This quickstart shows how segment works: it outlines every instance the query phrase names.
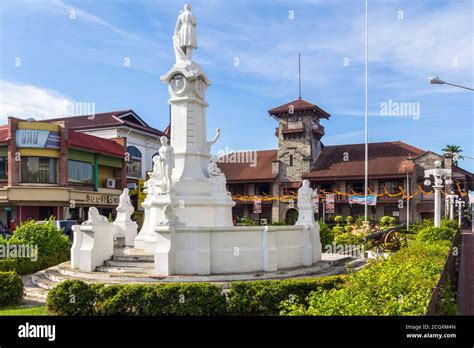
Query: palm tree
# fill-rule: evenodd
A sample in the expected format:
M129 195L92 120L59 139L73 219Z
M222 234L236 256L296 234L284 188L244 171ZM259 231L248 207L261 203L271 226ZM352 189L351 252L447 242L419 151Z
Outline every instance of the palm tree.
M456 145L447 145L441 150L446 154L451 154L453 157L453 164L457 166L458 164L458 160L460 159L464 159L464 158L460 153L464 151L462 150L461 150L460 146Z

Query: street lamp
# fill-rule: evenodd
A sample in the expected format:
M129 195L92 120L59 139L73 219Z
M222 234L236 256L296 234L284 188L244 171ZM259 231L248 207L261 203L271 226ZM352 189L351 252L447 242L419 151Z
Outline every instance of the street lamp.
M409 180L409 176L407 166L404 165L403 167L406 172L406 187L407 203L406 207L407 211L406 216L406 228L408 231L409 227L409 223L410 209L409 202L410 196L409 198L410 193Z
M454 84L450 83L447 82L442 80L437 77L429 77L428 80L430 84L445 84L469 90L474 91L474 89L472 88L467 87Z
M441 191L443 187L443 179L445 180L445 184L448 186L452 185L451 174L452 173L451 169L447 169L441 168L441 161L434 161L435 168L431 169L425 170L425 178L424 185L427 186L431 186L432 184L430 179L430 175L434 177L434 183L433 187L435 191L434 210L434 227L440 227L441 223Z
M462 218L462 209L465 205L465 202L463 200L459 199L458 199L456 203L456 204L458 208L458 222L459 228L461 228Z

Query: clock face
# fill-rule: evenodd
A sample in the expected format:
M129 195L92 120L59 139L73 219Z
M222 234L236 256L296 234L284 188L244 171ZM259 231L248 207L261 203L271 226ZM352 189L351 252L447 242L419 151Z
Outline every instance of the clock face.
M195 90L197 95L202 98L204 95L206 87L206 85L204 81L201 77L199 77L196 82L195 86Z
M185 90L186 86L186 80L183 74L177 74L173 76L170 82L170 87L173 93L178 94L182 93Z

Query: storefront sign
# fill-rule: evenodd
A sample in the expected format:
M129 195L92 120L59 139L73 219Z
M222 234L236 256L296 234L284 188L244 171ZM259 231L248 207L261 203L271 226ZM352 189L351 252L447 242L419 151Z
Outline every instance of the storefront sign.
M17 129L16 132L16 146L19 148L35 148L56 149L60 148L60 136L58 132L51 131L47 130L37 130L21 129Z
M93 194L87 194L86 197L86 203L95 204L103 204L118 205L119 201L119 196L117 195L97 194L91 195Z

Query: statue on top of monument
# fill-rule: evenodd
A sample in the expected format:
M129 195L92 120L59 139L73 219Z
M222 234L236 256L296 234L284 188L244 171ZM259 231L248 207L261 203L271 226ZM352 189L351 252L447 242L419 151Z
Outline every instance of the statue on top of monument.
M195 18L191 12L191 8L189 4L184 4L184 10L178 17L173 38L173 44L175 52L176 58L176 63L183 61L192 61L192 50L197 48L196 30L195 28L197 23Z
M307 179L303 180L302 186L298 189L298 207L299 209L312 208L314 203L313 202L313 198L314 190L310 187L310 183Z
M160 139L162 145L159 150L159 157L161 165L161 173L163 176L163 181L166 187L166 192L171 192L172 182L172 169L174 168L175 164L174 150L168 143L168 139L166 136L162 136Z

